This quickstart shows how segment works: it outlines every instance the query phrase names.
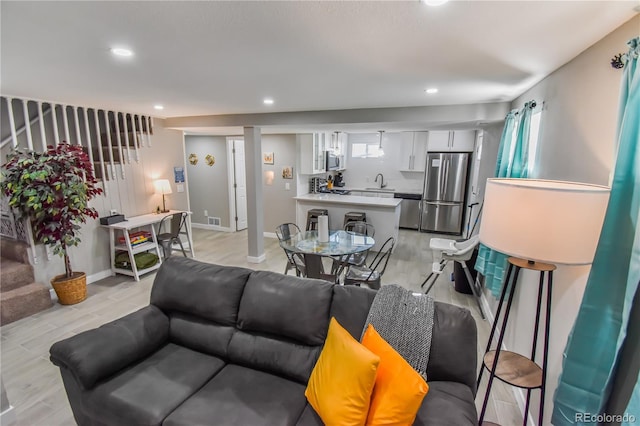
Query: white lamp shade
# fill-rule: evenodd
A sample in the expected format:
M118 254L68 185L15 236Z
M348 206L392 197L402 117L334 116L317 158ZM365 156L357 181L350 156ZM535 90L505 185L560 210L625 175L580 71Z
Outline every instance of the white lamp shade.
M172 189L170 183L168 179L159 179L154 181L155 191L156 194L170 194L172 193Z
M528 179L507 179L495 178L488 179L485 193L484 210L480 230L480 240L484 245L508 255L528 260L556 264L583 265L592 263L602 226L609 196L609 187L570 182Z

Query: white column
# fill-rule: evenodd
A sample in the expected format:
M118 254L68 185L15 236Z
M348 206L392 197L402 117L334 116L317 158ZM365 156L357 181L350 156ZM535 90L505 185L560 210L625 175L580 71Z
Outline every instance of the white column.
M265 260L263 231L264 227L263 198L262 166L261 131L259 127L244 127L244 134L245 156L246 181L247 196L248 252L247 260L251 263L259 263Z

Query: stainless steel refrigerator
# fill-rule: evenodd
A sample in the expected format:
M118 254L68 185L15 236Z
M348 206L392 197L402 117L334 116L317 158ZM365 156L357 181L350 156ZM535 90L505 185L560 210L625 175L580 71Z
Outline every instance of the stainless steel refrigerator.
M421 226L420 231L427 232L461 234L463 218L469 160L469 153L428 153L422 199Z

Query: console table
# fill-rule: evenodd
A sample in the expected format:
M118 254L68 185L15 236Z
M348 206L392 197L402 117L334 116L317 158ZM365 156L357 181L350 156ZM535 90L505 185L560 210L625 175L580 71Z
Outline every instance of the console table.
M157 241L155 225L161 222L164 217L172 215L176 213L183 213L179 210L171 210L164 213L155 213L137 216L129 217L125 221L109 225L101 225L109 229L109 235L112 275L118 273L135 277L136 282L140 280L140 276L157 269L161 266L162 259ZM135 263L134 255L146 251L151 251L155 252L159 259L158 263L148 268L138 270ZM130 231L134 229L143 229L148 231L152 236L151 240L134 246L132 246L130 239ZM127 251L132 268L130 269L118 268L114 265L117 251ZM181 233L187 236L191 257L195 256L194 252L189 220L187 220L186 228ZM124 237L124 244L117 243L117 237L116 232ZM192 212L186 212L189 216Z

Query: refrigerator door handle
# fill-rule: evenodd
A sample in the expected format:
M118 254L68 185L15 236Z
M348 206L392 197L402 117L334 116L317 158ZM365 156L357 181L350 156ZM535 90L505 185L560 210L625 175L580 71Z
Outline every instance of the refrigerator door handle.
M448 157L446 165L445 178L445 191L447 190L448 186L449 173L450 169L450 165L451 159L449 158Z
M446 167L446 160L443 156L441 159L441 166L439 171L440 185L440 194L438 195L438 199L441 199L444 195L446 187L446 181L445 183L446 173L445 171Z
M427 205L444 206L456 206L461 205L461 203L451 202L431 202L425 201L426 206Z

